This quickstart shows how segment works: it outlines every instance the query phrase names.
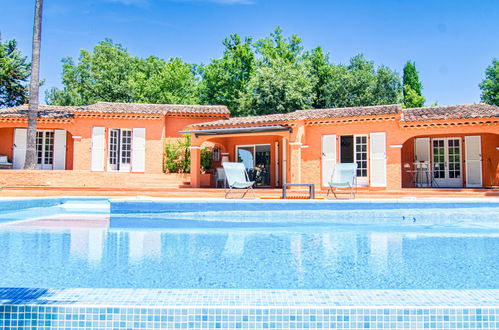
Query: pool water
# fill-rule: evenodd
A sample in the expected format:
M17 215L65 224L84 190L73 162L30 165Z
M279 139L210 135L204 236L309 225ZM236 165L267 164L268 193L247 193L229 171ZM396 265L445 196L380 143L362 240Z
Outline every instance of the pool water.
M86 215L69 213L50 215L38 220L11 222L0 227L0 287L91 288L274 289L499 289L499 234L497 205L464 205L454 208L408 208L378 207L376 211L346 207L339 211L331 209L272 211L272 204L262 204L261 210L241 211L212 210L204 211L200 209L181 212L127 212L108 215L98 212Z

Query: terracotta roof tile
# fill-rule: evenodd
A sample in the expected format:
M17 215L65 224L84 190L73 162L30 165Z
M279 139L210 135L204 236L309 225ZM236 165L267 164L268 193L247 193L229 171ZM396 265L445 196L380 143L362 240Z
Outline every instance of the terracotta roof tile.
M365 116L372 116L392 114L396 114L402 111L402 107L397 104L392 105L386 105L372 106L339 108L319 109L299 110L285 114L276 114L259 116L245 117L238 117L210 122L191 125L191 127L203 127L226 126L233 126L253 124L262 124L274 122L280 122L298 120L308 120L334 118Z
M77 107L74 111L79 112L106 113L126 113L149 114L162 114L181 113L204 114L230 114L230 113L227 107L222 105L184 105L162 104L150 104L128 103L97 102L97 103L86 106Z
M73 111L75 107L57 106L53 106L39 105L38 112L38 118L73 118L74 116ZM19 118L27 117L28 113L28 105L27 104L23 105L9 108L0 109L0 117L21 117Z
M39 117L44 118L54 118L73 117L75 113L112 113L145 114L169 114L178 113L201 114L224 114L229 115L230 113L226 106L200 105L179 105L157 104L112 103L107 102L98 102L94 104L86 106L57 106L39 105ZM0 109L0 117L27 117L28 104L20 106Z
M499 117L499 107L482 103L477 104L470 104L458 105L442 106L418 108L410 108L404 109L402 119L404 122L425 121L437 120L460 119L492 117Z

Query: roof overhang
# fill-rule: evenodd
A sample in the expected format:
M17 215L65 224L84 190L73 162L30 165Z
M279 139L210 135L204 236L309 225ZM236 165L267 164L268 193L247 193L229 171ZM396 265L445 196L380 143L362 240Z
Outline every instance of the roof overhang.
M185 134L195 134L196 137L200 136L215 135L222 135L241 134L262 133L269 132L292 131L291 127L277 125L275 126L259 126L245 127L223 128L205 129L180 131L180 133Z

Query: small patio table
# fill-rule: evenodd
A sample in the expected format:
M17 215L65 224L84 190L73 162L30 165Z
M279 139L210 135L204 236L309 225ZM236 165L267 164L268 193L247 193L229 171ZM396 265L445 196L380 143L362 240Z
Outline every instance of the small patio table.
M288 187L296 186L299 187L308 187L309 189L309 199L315 199L315 185L313 184L303 184L290 183L286 184L283 184L282 191L282 199L286 199L286 192Z

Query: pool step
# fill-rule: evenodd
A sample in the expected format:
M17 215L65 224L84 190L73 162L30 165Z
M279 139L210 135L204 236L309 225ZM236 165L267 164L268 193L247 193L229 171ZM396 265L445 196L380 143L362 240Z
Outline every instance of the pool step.
M66 213L70 213L103 214L108 214L110 211L110 203L106 200L93 200L89 201L79 200L69 200L58 206L61 212Z

